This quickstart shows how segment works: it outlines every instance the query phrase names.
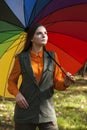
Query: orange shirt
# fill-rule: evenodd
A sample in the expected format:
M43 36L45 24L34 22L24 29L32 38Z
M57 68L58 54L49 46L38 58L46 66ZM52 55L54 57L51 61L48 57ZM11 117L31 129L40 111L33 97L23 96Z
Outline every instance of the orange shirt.
M8 80L8 91L15 96L19 93L19 90L17 86L18 80L21 73L21 70L19 60L17 56L15 59L15 62L11 73ZM39 83L43 70L44 65L43 60L43 51L42 51L37 54L31 51L30 52L30 56L32 68L37 81ZM58 66L55 64L54 75L53 77L54 81L54 88L58 90L65 90L66 88L64 86L64 79L62 75L62 73ZM55 54L55 59L58 63L58 59L56 53Z

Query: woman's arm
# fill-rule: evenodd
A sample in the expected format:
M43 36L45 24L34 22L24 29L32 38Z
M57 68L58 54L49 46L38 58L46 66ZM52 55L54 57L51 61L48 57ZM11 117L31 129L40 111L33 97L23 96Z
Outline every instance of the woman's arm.
M20 65L18 57L15 57L15 60L13 68L8 79L8 89L9 93L10 93L15 96L19 93L19 91L17 86L19 77L21 73Z

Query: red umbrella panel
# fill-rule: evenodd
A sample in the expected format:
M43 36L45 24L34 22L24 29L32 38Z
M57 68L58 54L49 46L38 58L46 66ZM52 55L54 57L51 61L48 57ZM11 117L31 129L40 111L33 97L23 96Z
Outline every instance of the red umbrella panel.
M87 5L86 3L84 4L79 4L56 11L51 14L50 14L41 20L40 23L45 24L46 28L47 27L49 39L49 45L47 45L51 50L55 50L58 54L59 59L60 63L65 69L67 71L72 72L70 73L74 74L84 65L86 60L87 60L87 18L86 13L87 9Z

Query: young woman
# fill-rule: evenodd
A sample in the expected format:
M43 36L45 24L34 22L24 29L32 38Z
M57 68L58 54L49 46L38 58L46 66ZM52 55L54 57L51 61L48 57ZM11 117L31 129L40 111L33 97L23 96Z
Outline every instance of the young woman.
M15 62L11 73L8 80L8 91L15 96L16 102L14 117L15 123L15 130L36 130L36 126L37 127L41 130L58 130L57 121L52 98L54 93L54 89L62 91L64 90L71 85L72 81L66 76L65 80L64 78L63 78L61 70L59 68L49 56L45 51L44 49L47 43L48 39L47 31L45 27L43 25L37 24L30 28L28 32L26 41L24 49L20 54L15 57ZM17 87L18 80L20 75L22 75L22 82L19 90ZM57 56L55 52L48 52L58 63L58 59ZM69 73L66 74L74 80L74 77Z

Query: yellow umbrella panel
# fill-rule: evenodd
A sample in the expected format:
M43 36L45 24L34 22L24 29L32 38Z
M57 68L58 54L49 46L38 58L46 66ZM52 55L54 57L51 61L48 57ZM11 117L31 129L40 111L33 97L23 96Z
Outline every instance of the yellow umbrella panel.
M3 41L2 45L6 44L7 43L12 42L12 44L4 53L0 59L0 96L5 97L12 98L14 97L10 94L9 93L7 89L8 85L8 78L10 73L13 66L14 61L15 57L15 55L16 55L20 52L22 51L25 41L26 37L26 33L21 33L17 35L9 39L10 40L5 41L5 44ZM19 85L21 81L21 80L20 78L18 85L19 87ZM1 45L0 47L1 49Z

